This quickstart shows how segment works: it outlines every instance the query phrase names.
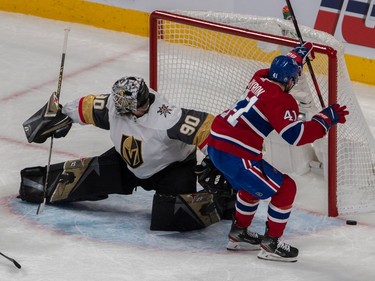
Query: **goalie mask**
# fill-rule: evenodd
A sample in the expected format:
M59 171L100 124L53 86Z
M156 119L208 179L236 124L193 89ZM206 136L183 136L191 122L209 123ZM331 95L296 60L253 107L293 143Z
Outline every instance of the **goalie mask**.
M112 90L112 94L114 101L117 114L123 115L128 113L137 111L137 109L147 104L149 100L149 90L146 84L142 78L138 77L122 77L113 84Z

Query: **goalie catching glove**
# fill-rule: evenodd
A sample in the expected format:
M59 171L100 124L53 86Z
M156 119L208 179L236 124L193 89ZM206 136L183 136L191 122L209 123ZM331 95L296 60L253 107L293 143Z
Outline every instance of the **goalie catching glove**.
M195 172L197 175L199 184L207 191L215 195L226 197L230 197L232 194L232 188L223 175L214 165L208 155L202 160L201 164L195 167Z
M61 112L62 106L58 103L58 99L55 92L53 92L47 104L44 106L27 120L23 123L23 127L28 141L30 143L44 143L46 139L52 136L56 138L65 137L69 131L71 127L73 122L71 118Z

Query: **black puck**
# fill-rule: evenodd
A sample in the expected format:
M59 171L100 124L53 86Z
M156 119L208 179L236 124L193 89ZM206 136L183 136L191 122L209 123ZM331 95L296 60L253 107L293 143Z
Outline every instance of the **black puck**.
M349 225L357 225L357 221L353 220L346 220L346 224Z

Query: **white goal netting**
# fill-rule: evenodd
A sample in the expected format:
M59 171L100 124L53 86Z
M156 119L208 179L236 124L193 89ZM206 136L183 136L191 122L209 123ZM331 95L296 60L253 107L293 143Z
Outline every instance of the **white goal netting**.
M275 56L288 51L295 44L294 25L289 21L281 19L203 11L175 11L166 13L168 17L153 15L156 19L156 24L151 32L157 36L155 42L150 41L155 53L151 53L151 66L155 74L153 78L158 91L165 93L172 102L179 106L196 109L218 114L233 103L241 94L254 72L259 69L268 67ZM375 210L375 141L367 125L352 88L344 58L344 50L342 44L329 34L304 26L299 26L304 40L312 42L317 46L329 46L317 50L312 64L325 105L337 99L338 103L348 106L350 114L345 125L337 126L337 138L332 146L336 153L330 153L329 166L334 165L328 170L335 179L328 182L334 190L332 201L339 214L362 212ZM305 66L305 91L311 92L316 108L322 109L313 83ZM330 59L330 54L337 55L337 69ZM269 35L283 36L282 40L269 40ZM194 19L203 20L197 24ZM251 34L255 31L256 35Z

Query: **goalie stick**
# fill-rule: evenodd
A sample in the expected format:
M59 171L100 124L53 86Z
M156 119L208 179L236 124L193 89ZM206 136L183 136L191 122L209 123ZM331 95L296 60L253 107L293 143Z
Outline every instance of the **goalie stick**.
M55 98L53 102L57 105L55 108L58 109L60 95L62 82L64 66L65 64L65 59L67 47L68 35L70 30L69 28L65 28L64 30L65 32L63 44L61 63L58 81L57 92L56 90ZM43 196L43 202L39 204L37 211L37 215L43 212L46 202L46 195L48 184L48 179L50 167L51 159L53 144L54 137L52 134L50 144L48 161L46 170L46 174L45 183L43 191L44 195ZM52 106L51 105L47 107L47 109ZM49 101L52 102L52 100Z
M15 260L14 259L9 257L1 252L0 251L0 255L4 257L10 261L13 262L14 265L19 269L21 269L21 265Z
M310 59L307 55L306 60L306 62L308 66L309 71L317 94L322 108L323 108L324 110L325 106L316 77L313 69L311 63ZM289 11L291 19L295 28L296 33L301 44L301 46L304 42L303 38L298 25L290 0L286 0L286 1Z

